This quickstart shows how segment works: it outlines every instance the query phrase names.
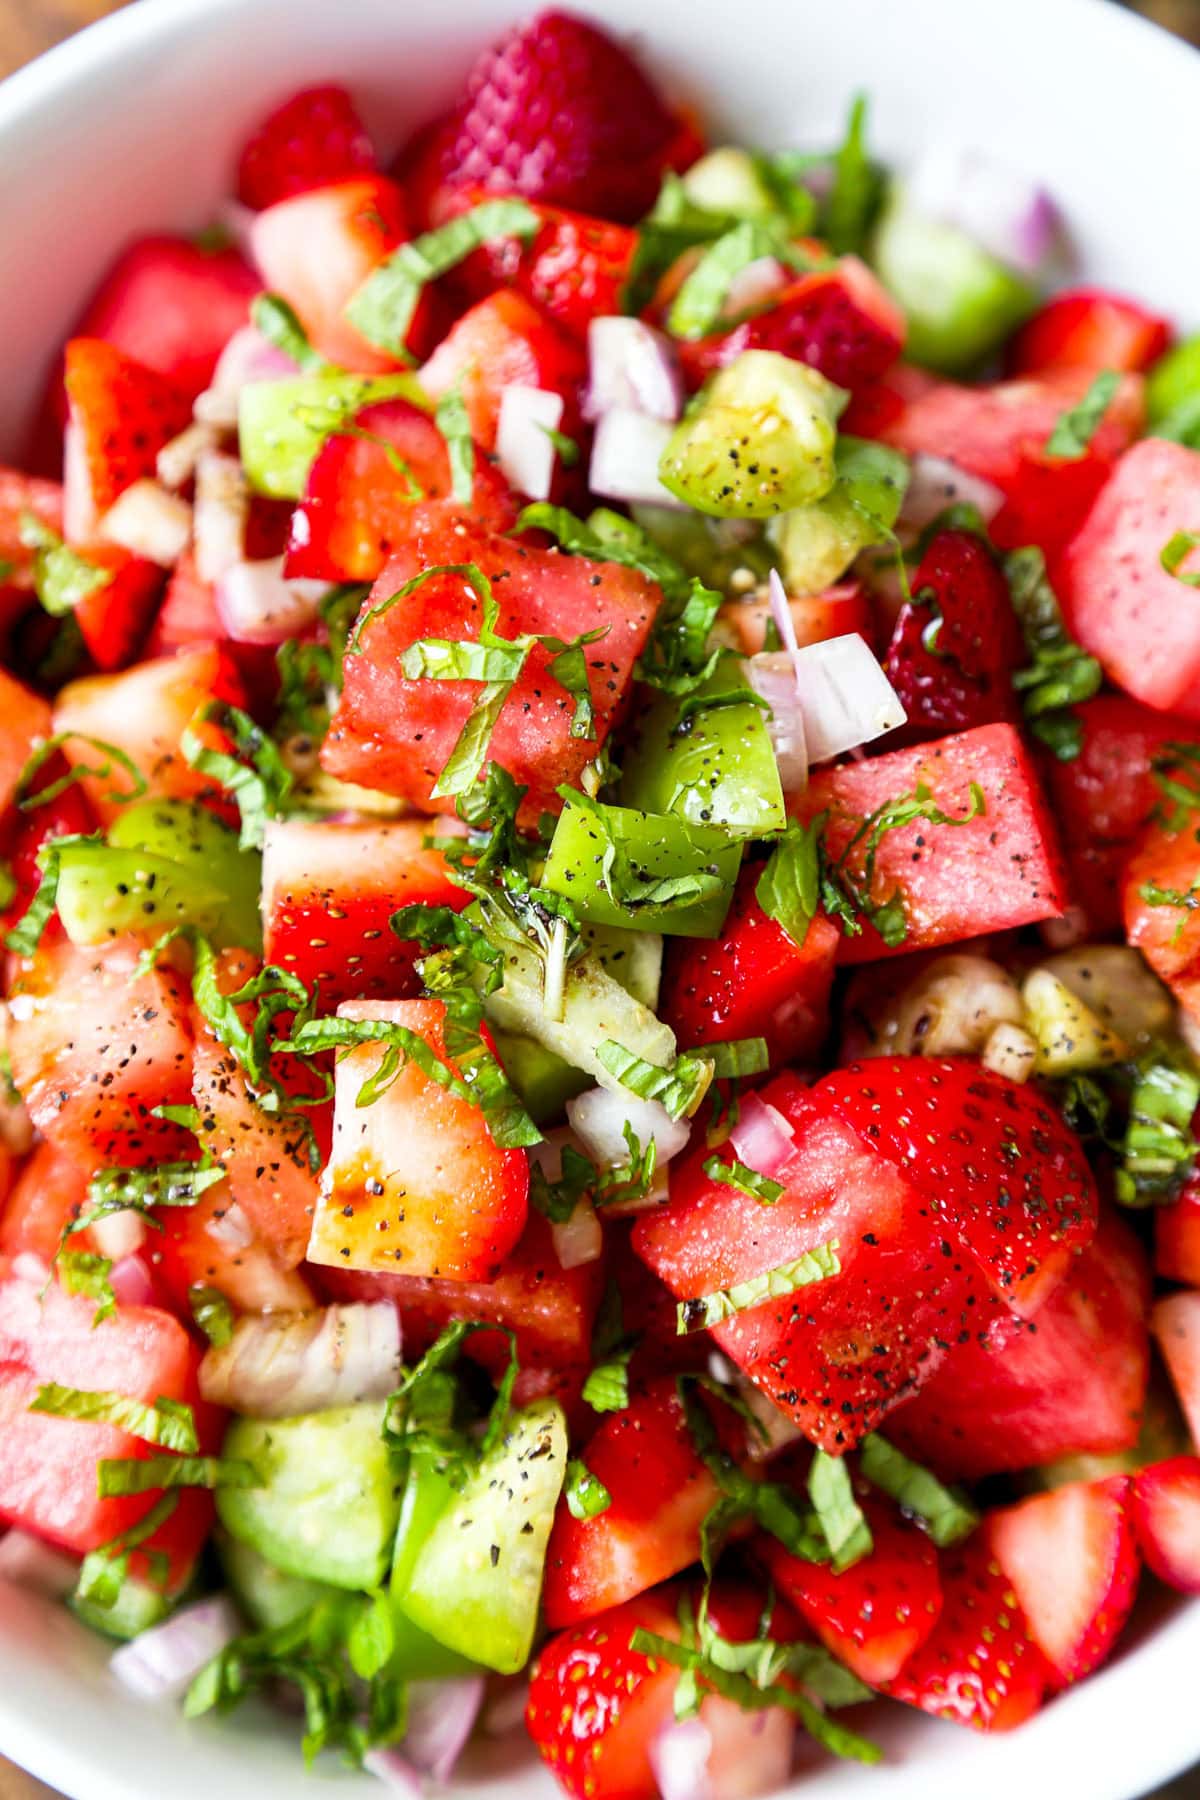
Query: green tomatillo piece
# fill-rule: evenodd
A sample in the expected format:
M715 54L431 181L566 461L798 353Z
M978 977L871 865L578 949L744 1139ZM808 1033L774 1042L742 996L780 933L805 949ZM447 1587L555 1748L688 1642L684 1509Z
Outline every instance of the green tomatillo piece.
M276 380L251 382L242 389L238 402L240 455L249 481L256 492L277 499L298 499L302 495L311 465L324 440L368 405L397 397L425 407L430 404L415 376L406 372L370 377L338 370L329 370Z
M604 806L568 798L558 821L543 875L543 885L570 900L578 916L585 921L635 930L642 927L668 936L717 937L727 913L742 856L742 845L719 828L693 824L689 820L620 806Z

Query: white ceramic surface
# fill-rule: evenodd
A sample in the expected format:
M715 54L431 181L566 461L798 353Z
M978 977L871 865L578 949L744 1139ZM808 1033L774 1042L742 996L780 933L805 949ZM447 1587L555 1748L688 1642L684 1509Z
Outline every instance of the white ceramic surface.
M1153 300L1193 327L1200 321L1200 255L1194 226L1200 183L1200 57L1099 0L652 0L594 0L584 9L639 38L671 89L747 140L769 145L827 141L855 88L873 93L873 139L887 154L906 157L935 135L990 148L1045 179L1065 204L1082 270ZM359 92L385 146L447 99L473 50L523 8L521 0L447 0L425 6L373 0L141 0L0 86L0 454L15 454L46 363L115 245L152 227L199 227L227 187L231 150L265 105L313 79L342 78ZM1013 1736L989 1741L890 1707L864 1722L889 1748L884 1770L818 1762L793 1791L816 1788L834 1800L1129 1800L1200 1758L1200 1601L1144 1615L1116 1662ZM290 1800L333 1784L345 1795L383 1792L372 1779L343 1774L331 1759L306 1778L289 1733L264 1717L186 1725L173 1708L148 1706L125 1695L107 1674L105 1647L60 1611L0 1585L0 1749L77 1800ZM519 1750L470 1767L454 1790L475 1800L535 1800L558 1790Z

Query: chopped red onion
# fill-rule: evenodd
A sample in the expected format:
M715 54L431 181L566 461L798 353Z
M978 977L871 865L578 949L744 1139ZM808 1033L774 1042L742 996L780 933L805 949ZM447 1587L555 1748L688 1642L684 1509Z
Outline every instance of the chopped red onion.
M329 590L328 582L283 578L283 557L250 562L237 559L216 578L215 593L218 614L229 637L235 642L265 646L278 645L303 632L318 616L319 602Z
M708 1763L713 1748L711 1734L698 1716L683 1720L673 1720L657 1733L649 1747L649 1759L662 1800L714 1800L708 1777Z
M238 457L210 451L199 458L196 467L193 527L197 576L205 582L215 583L243 559L245 536L250 507L249 485Z
M972 474L948 459L922 453L912 457L909 480L900 515L900 524L920 532L948 507L961 504L974 505L986 523L991 521L1002 505L1004 496L992 483Z
M98 513L91 482L81 428L69 421L64 432L63 487L63 529L65 540L70 544L87 544L94 536Z
M103 541L120 545L136 555L165 567L172 567L183 553L191 536L192 508L176 494L170 493L156 480L143 478L127 487L96 525L96 536Z
M549 433L560 426L564 410L564 400L559 393L521 385L511 385L502 390L496 442L497 460L502 473L515 489L532 500L546 500L550 495L557 453Z
M913 208L964 232L995 258L1028 276L1040 272L1052 257L1060 238L1059 214L1050 196L1034 179L978 151L943 143L927 151L907 176L906 195Z
M680 503L661 483L658 476L659 462L672 433L672 424L626 407L614 407L601 416L596 426L589 472L589 486L597 496L631 502L679 508Z
M414 1767L401 1750L394 1748L369 1750L363 1757L363 1766L366 1771L382 1781L386 1786L405 1800L423 1800L425 1789L421 1773Z
M796 689L796 677L791 655L785 650L778 652L760 652L746 661L747 676L753 689L772 708L767 723L783 791L788 796L802 792L808 783L808 756L803 712Z
M856 748L905 723L906 714L880 663L864 639L855 632L802 647L793 659L804 718L804 734L811 762L820 762Z
M486 1735L493 1737L507 1736L522 1728L529 1697L529 1680L519 1677L493 1686L493 1691L482 1712L481 1727Z
M768 579L768 592L772 617L779 636L782 652L792 659L794 665L798 652L797 636L788 598L782 579L777 569L771 568Z
M256 1418L288 1417L385 1397L397 1386L401 1365L401 1335L399 1315L391 1300L351 1303L303 1312L244 1316L235 1323L229 1343L207 1349L198 1371L201 1393L207 1401Z
M662 421L675 422L683 407L683 384L674 347L664 335L636 317L606 315L591 320L588 331L589 381L584 401L584 416L593 421L616 409L632 410Z
M403 1745L404 1755L417 1769L441 1783L447 1782L472 1732L484 1698L485 1682L481 1674L430 1681L414 1681L408 1688L408 1723Z
M198 1672L236 1637L242 1628L232 1603L223 1595L195 1603L174 1613L162 1624L142 1632L112 1655L109 1667L123 1686L146 1700L158 1700L181 1695Z
M790 1158L795 1147L795 1130L779 1110L752 1091L742 1098L738 1122L730 1133L729 1141L738 1159L761 1175L772 1176Z
M721 319L728 320L769 304L789 282L789 276L782 264L774 256L764 256L746 265L734 275L729 285L721 311Z
M569 1218L564 1223L551 1223L551 1234L560 1268L567 1270L598 1261L603 1252L603 1232L597 1213L590 1200L583 1196L577 1203Z
M79 1562L34 1535L13 1527L0 1538L0 1580L51 1599L64 1599L74 1589L79 1573Z
M298 367L294 361L271 343L252 325L246 325L232 335L222 352L209 388L197 398L193 408L194 417L201 422L224 429L234 429L237 424L239 399L242 388L253 381L276 380L298 373Z

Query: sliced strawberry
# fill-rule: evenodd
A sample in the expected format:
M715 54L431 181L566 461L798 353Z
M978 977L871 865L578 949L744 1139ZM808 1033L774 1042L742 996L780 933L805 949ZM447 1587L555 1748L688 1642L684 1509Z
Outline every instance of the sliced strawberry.
M1034 442L1024 445L1006 485L1004 502L990 522L989 531L994 543L1005 552L1031 544L1039 545L1056 571L1058 556L1077 533L1112 472L1115 457L1090 446L1078 459L1052 456Z
M1007 1314L954 1346L917 1396L891 1414L886 1430L898 1444L948 1477L978 1478L1001 1471L1025 1468L1079 1453L1110 1454L1129 1450L1138 1440L1149 1370L1148 1318L1151 1278L1140 1242L1113 1210L1104 1211L1096 1239L1076 1256L1066 1276L1031 1322Z
M450 881L442 852L426 847L427 827L420 821L362 825L294 821L269 822L266 830L263 859L262 902L265 959L298 976L310 991L317 990L322 1011L332 1011L345 998L405 998L419 989L412 968L416 946L402 941L389 928L390 917L402 906L419 903L462 909L471 896Z
M237 177L237 196L242 204L257 211L309 190L376 170L375 152L350 95L341 86L327 85L298 92L269 114L251 135L240 155Z
M987 1732L1013 1729L1040 1708L1049 1674L1011 1588L982 1535L978 1533L961 1546L943 1556L941 1567L943 1609L934 1632L887 1688L894 1698L943 1719Z
M23 542L21 525L23 514L31 512L58 535L62 534L63 495L60 482L37 479L18 470L0 466L0 561L4 571L0 581L17 583L28 588L33 580L34 549Z
M543 1608L551 1630L574 1624L619 1604L673 1576L700 1559L702 1522L721 1496L715 1480L698 1456L673 1376L661 1377L624 1409L601 1422L579 1452L588 1470L608 1491L612 1503L593 1518L575 1519L565 1500L560 1501L547 1552Z
M1194 1441L1200 1443L1200 1290L1175 1294L1156 1303L1151 1314L1151 1327L1165 1361Z
M1095 1181L1079 1140L1053 1108L1031 1091L985 1070L972 1060L919 1057L876 1058L827 1075L816 1087L864 1142L898 1168L924 1193L943 1225L975 1258L997 1296L1024 1317L1037 1312L1078 1251L1094 1237L1099 1209Z
M811 921L803 945L798 945L778 923L763 912L754 894L763 867L759 864L743 871L719 938L711 941L677 939L668 947L659 1014L674 1028L681 1049L741 1037L765 1037L773 1066L808 1059L816 1054L829 1029L829 1002L839 938L835 927L820 915Z
M1008 366L1015 375L1035 375L1063 369L1084 369L1093 375L1105 370L1136 371L1148 368L1166 349L1171 335L1168 321L1125 298L1100 289L1074 289L1055 295L1019 329L1008 350Z
M87 561L95 567L108 571L109 577L105 584L86 595L73 612L92 660L101 671L110 672L123 668L133 661L142 644L165 579L162 567L117 545L98 545L88 548Z
M38 741L51 735L51 710L48 702L0 668L0 813L11 804L22 772Z
M72 426L80 435L92 501L97 513L102 516L126 488L141 477L154 477L157 452L190 422L191 406L187 394L172 381L99 338L73 338L65 351L65 376Z
M487 451L494 450L503 390L512 385L557 392L565 402L561 430L574 437L579 431L579 390L588 370L581 346L564 336L521 294L502 290L479 302L459 318L419 373L423 389L436 399L457 386L462 393L474 439Z
M1200 1288L1200 1177L1193 1173L1174 1202L1155 1208L1155 1264L1157 1273L1165 1279Z
M145 1256L182 1318L190 1319L192 1290L203 1287L216 1288L239 1313L309 1311L316 1303L312 1288L297 1269L284 1269L255 1233L241 1207L236 1208L229 1184L224 1181L206 1190L193 1206L160 1208L156 1215L161 1228L145 1246Z
M1176 832L1156 823L1150 825L1125 866L1122 891L1122 908L1127 940L1140 951L1157 976L1170 987L1179 1003L1189 1014L1200 1016L1200 913L1192 903L1200 878L1200 850L1194 822L1189 822Z
M85 1208L92 1168L65 1155L46 1140L37 1144L21 1168L10 1193L0 1206L0 1265L26 1253L34 1256L50 1269L63 1241L63 1233ZM84 1231L73 1236L70 1247L86 1251L94 1248L90 1232Z
M575 15L549 10L515 27L477 59L467 79L464 101L449 122L440 149L441 180L460 186L478 184L502 193L519 193L532 200L584 210L615 219L635 220L650 209L667 156L675 149L678 125L647 77L610 35Z
M680 345L680 362L690 386L697 387L712 373L749 349L771 350L807 364L839 386L854 390L877 380L901 354L906 332L904 316L864 263L853 257L844 257L835 269L812 272L791 283L763 310L723 332Z
M886 657L885 670L904 707L910 729L937 732L966 729L999 721L1018 722L1021 712L1011 678L1026 658L1006 582L988 547L970 531L950 530L936 534L911 580L913 599L902 607Z
M1140 1564L1128 1507L1131 1483L1127 1476L1072 1483L989 1515L985 1541L1015 1591L1033 1637L1054 1675L1056 1685L1064 1686L1089 1674L1108 1658L1125 1624L1135 1600Z
M873 1551L839 1574L830 1564L809 1562L788 1553L776 1539L761 1533L754 1541L753 1551L787 1601L797 1609L831 1653L871 1686L882 1686L896 1677L935 1629L943 1605L937 1552L927 1535L902 1519L891 1503L871 1495L865 1481L856 1481L859 1500L872 1533Z
M40 885L43 872L38 862L38 853L50 838L75 834L84 835L95 832L97 819L78 785L72 785L53 799L39 804L27 812L10 814L5 839L5 851L15 884L14 898L0 920L0 929L10 930L23 918ZM66 760L56 757L44 766L38 785L44 787L68 772ZM62 931L56 917L52 917L43 936L54 936Z
M1131 1510L1139 1546L1149 1569L1163 1581L1185 1593L1200 1594L1200 1457L1184 1455L1140 1469L1133 1483Z
M516 520L516 506L507 483L482 452L476 454L472 498L462 505L452 499L452 481L446 441L429 414L398 398L367 407L355 418L353 435L342 433L328 437L311 466L304 497L293 515L285 565L287 575L339 581L375 580L393 553L424 530L451 527L459 517L495 531L506 531Z

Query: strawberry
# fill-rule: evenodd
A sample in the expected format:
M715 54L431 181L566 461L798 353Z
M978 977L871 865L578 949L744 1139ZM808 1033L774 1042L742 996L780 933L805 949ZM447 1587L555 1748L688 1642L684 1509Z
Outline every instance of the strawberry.
M1175 1294L1157 1302L1151 1313L1151 1326L1186 1418L1193 1440L1200 1443L1200 1290Z
M876 1058L832 1073L817 1084L813 1094L831 1102L864 1143L902 1170L937 1210L943 1227L974 1256L998 1297L1024 1318L1035 1314L1066 1271L1075 1252L1092 1240L1099 1212L1095 1183L1080 1142L1058 1113L1036 1093L989 1072L972 1060L917 1057Z
M1200 1594L1200 1457L1184 1455L1143 1468L1134 1479L1131 1506L1134 1528L1146 1564L1161 1580L1185 1593Z
M1194 817L1176 832L1156 822L1149 825L1125 867L1122 892L1122 908L1127 940L1140 951L1155 974L1170 987L1181 1007L1190 1015L1200 1016L1200 912L1196 911L1191 897L1200 889L1200 851ZM1175 904L1162 897L1170 893L1179 897Z
M191 407L187 394L169 379L98 338L73 338L65 351L65 379L72 425L80 434L92 499L97 513L102 516L125 489L142 477L154 477L157 452L190 423Z
M581 346L563 335L532 303L518 293L501 290L478 302L459 318L419 373L423 389L435 399L457 386L462 393L474 439L485 451L494 451L504 388L516 385L552 391L561 395L565 406L560 428L570 437L579 434L579 392L588 370Z
M820 270L800 277L782 290L767 308L725 331L680 346L680 362L690 385L697 388L710 374L749 349L771 350L804 362L841 387L858 389L880 378L900 354L905 338L905 317L863 262L847 256L833 270Z
M74 616L96 668L106 672L122 669L133 660L141 645L164 582L164 571L156 564L117 545L96 545L87 550L87 562L109 574L106 583L85 596L74 609Z
M667 155L676 150L679 125L649 80L610 35L576 16L550 9L517 26L478 58L468 77L464 97L439 134L435 155L441 181L457 186L473 184L623 220L637 220L653 203Z
M855 1485L873 1537L873 1551L839 1574L828 1564L809 1562L788 1553L776 1539L761 1533L754 1543L754 1553L784 1597L801 1614L831 1653L871 1686L881 1686L895 1678L934 1631L943 1606L937 1552L926 1534L902 1519L891 1503L874 1497L861 1477Z
M1103 370L1136 371L1148 368L1167 348L1171 332L1167 321L1126 298L1096 289L1076 289L1054 295L1017 333L1008 349L1007 364L1015 375L1035 375L1065 369L1084 369L1093 375Z
M978 1533L961 1546L943 1556L941 1567L943 1606L941 1617L931 1636L887 1687L891 1696L937 1717L987 1732L1012 1729L1039 1710L1049 1675L1045 1662L1031 1636L1017 1599L982 1534Z
M59 536L62 532L63 495L60 483L34 478L14 469L0 466L0 563L3 567L0 582L12 582L26 588L31 587L33 576L34 550L22 540L21 522L24 514L29 511Z
M1111 1652L1130 1614L1136 1593L1140 1564L1128 1507L1131 1485L1129 1476L1113 1476L1102 1480L1074 1482L989 1515L985 1530L987 1544L1016 1593L1033 1637L1052 1672L1054 1684L1065 1686L1093 1672Z
M1158 1274L1169 1280L1200 1288L1200 1176L1194 1171L1173 1203L1156 1207L1154 1213L1155 1239L1155 1265Z
M257 211L293 195L377 169L374 149L349 94L341 86L327 85L298 92L266 117L246 142L238 164L237 193L240 203Z
M12 803L22 771L36 744L51 733L51 708L43 697L33 692L6 671L0 668L0 812Z
M1019 719L1020 709L1012 687L1012 675L1024 659L1022 642L1004 577L989 549L973 532L947 529L933 538L911 581L913 599L902 606L885 662L886 672L906 711L910 729L936 733Z

